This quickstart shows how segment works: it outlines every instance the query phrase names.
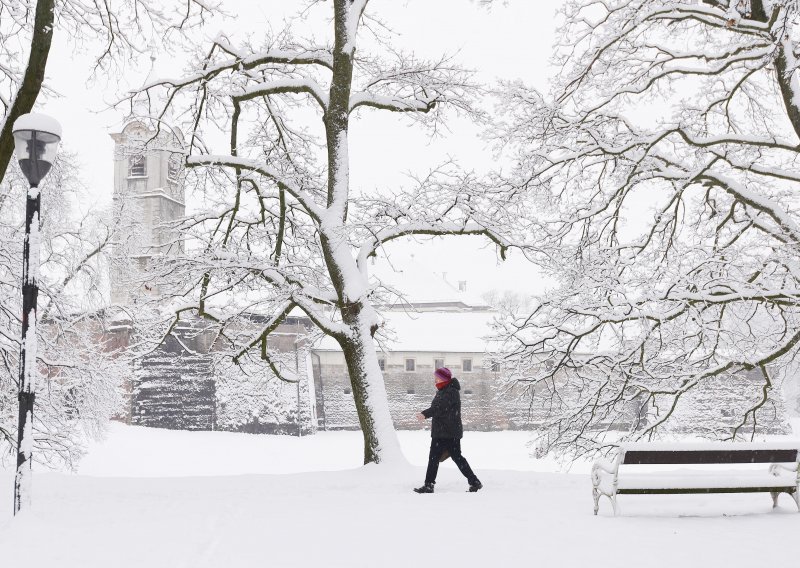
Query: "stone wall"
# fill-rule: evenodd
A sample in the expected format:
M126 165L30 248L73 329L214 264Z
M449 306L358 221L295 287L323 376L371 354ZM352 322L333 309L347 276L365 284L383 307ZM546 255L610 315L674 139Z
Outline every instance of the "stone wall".
M383 354L379 357L384 360L384 377L395 429L414 430L429 427L429 423L421 425L416 419L416 414L429 406L436 393L433 380L434 363L438 358L450 369L461 385L462 418L465 428L471 430L488 431L512 429L529 429L536 423L530 419L527 402L514 395L504 394L500 373L493 371L489 362L484 360L484 353L407 352ZM314 372L320 428L332 430L360 428L342 352L317 350L314 355ZM405 359L415 359L414 372L406 371ZM463 359L471 359L472 371L463 370Z
M131 423L135 425L182 430L214 430L216 421L216 390L215 381L210 372L210 357L176 353L160 352L145 357L136 364L134 381L131 396Z
M203 331L203 321L182 322L157 350L136 361L130 386L128 412L120 418L134 425L185 430L217 430L280 434L309 434L315 432L317 420L313 381L310 371L310 357L303 343L298 341L305 328L295 322L281 327L269 343L270 349L283 351L288 379L298 382L284 382L275 376L266 362L260 360L256 354L253 358L243 358L239 365L233 364L229 356L216 350L212 342L214 334ZM119 325L114 332L115 342L129 342L134 335L126 325Z

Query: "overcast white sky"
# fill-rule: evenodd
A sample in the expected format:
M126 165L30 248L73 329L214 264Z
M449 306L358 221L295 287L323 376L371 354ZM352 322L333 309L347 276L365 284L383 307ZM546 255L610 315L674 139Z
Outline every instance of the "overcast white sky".
M468 0L371 0L371 9L399 34L393 44L431 58L446 53L455 55L460 64L478 71L481 80L492 86L499 79L521 79L544 90L551 70L548 64L554 37L555 12L561 0L534 2L527 0L500 2L488 10ZM57 118L64 127L63 144L78 155L82 176L90 192L86 202L101 206L111 202L113 143L108 133L120 131L125 116L107 108L127 87L140 85L148 71L149 61L144 57L140 67L131 66L120 80L87 82L90 58L84 53L76 53L68 38L57 32L47 72L49 85L62 96L45 102L38 109ZM390 187L407 183L406 172L423 172L450 157L479 170L491 167L494 160L476 129L462 122L453 122L451 135L433 140L393 113L368 112L351 128L351 156L352 184L357 188ZM502 264L497 260L494 248L475 238L446 240L413 247L398 245L404 255L412 251L423 263L449 273L453 280L469 280L471 290L478 293L492 288L541 291L536 271L517 255ZM265 28L282 29L284 20L306 2L285 0L224 0L222 4L233 19L214 21L205 34L211 38L222 29L235 39L252 33L255 39ZM180 72L180 54L161 53L156 63L156 74ZM316 24L312 21L299 26Z

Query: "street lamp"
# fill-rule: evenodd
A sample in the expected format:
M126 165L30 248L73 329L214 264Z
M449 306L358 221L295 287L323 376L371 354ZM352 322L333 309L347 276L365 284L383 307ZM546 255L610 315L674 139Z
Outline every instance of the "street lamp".
M17 463L14 490L14 515L30 503L31 467L31 456L33 444L32 424L35 392L37 333L36 335L40 236L40 197L39 184L51 169L61 137L61 126L55 119L45 115L31 113L20 116L15 122L12 129L15 142L15 151L22 171L30 185L26 202L25 238L23 250L22 313L22 331L19 364L19 405Z

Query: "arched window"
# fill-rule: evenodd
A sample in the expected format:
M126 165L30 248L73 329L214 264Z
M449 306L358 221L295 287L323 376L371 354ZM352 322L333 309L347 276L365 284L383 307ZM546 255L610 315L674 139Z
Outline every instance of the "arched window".
M146 158L142 155L134 155L129 157L129 177L143 177L147 176Z

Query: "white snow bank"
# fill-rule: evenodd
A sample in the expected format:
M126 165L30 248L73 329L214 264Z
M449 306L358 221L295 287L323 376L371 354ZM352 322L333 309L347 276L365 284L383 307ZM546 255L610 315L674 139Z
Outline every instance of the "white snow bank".
M79 464L78 474L107 477L168 477L255 474L277 474L352 469L362 465L363 439L359 431L321 432L313 436L301 437L238 434L227 432L191 432L153 429L112 423L107 440L91 444L88 454ZM531 458L529 448L530 432L466 432L461 448L468 459L486 468L543 471L558 471L560 465L550 458L537 460ZM430 441L430 431L399 431L398 435L404 453L411 464L422 467L426 463ZM589 473L591 462L579 462L570 470ZM442 467L455 467L448 461Z
M790 564L796 554L792 545L800 528L800 518L791 499L782 495L775 511L768 494L636 496L620 496L621 517L611 517L611 507L603 507L595 518L588 475L491 469L498 463L548 466L527 458L526 433L509 432L486 434L467 432L463 450L486 487L479 494L467 493L465 479L447 462L440 472L435 495L416 495L410 489L422 483L424 471L421 466L361 467L337 471L208 477L129 478L41 473L34 476L33 509L21 517L11 520L11 472L0 473L0 488L8 498L0 500L0 566L83 568L273 567L280 568L406 568L414 566L457 566L464 568L532 565L563 568L612 565L661 568L680 566L723 566L731 568ZM337 432L306 438L153 430L116 425L107 443L95 446L80 471L117 474L139 462L139 474L188 472L207 474L225 467L288 471L314 466L345 467L358 460L360 438L357 432ZM404 451L417 465L423 461L429 440L423 432L400 433ZM619 557L621 540L626 550Z

